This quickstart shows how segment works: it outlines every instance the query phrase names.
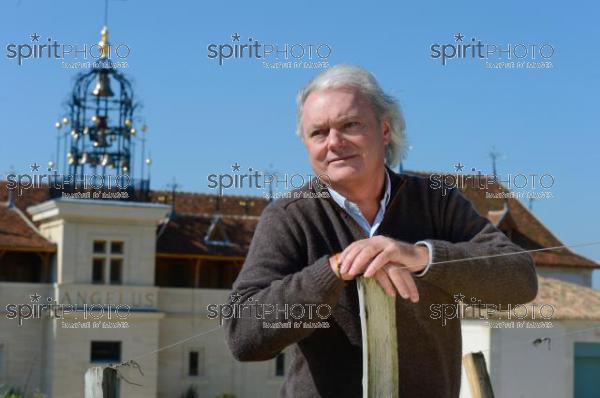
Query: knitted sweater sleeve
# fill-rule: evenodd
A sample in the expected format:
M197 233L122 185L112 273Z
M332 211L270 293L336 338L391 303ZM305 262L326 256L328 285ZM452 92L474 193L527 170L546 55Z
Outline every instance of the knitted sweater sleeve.
M255 232L243 267L233 286L240 315L225 320L227 342L235 358L244 361L257 361L271 359L286 347L304 338L313 332L313 328L294 327L293 322L321 322L337 302L345 284L344 281L339 280L329 266L329 256L323 256L311 264L307 264L306 239L303 239L301 229L294 223L284 207L274 202L263 211ZM275 328L267 327L267 324L287 323L290 320L292 327Z
M442 231L443 239L427 239L433 245L433 263L422 280L436 285L452 295L461 294L491 304L501 305L526 303L534 299L537 293L537 275L532 257L528 253L510 254L524 251L487 220L476 212L471 204L459 191L454 189L447 196L440 199L439 205L438 230Z

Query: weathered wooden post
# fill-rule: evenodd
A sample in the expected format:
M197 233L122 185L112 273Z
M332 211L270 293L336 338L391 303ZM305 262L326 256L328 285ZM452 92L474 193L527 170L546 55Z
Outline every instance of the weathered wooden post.
M473 398L493 398L494 396L489 375L488 373L484 356L480 351L476 353L471 353L463 355L463 362L465 370L469 383L471 394Z
M357 280L362 336L363 364L363 398L398 398L398 389L399 385L398 374L398 360L395 297L387 296L374 278L359 277Z
M87 370L85 374L85 398L117 398L118 396L117 390L118 386L117 379L117 370L111 367L92 367Z

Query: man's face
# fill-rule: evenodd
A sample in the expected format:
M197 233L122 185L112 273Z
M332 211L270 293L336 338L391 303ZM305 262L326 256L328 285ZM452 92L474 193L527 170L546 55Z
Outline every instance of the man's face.
M373 178L374 173L383 168L385 153L385 147L390 141L389 128L387 122L378 122L370 104L366 98L353 88L336 89L312 92L305 100L301 121L302 125L303 139L308 151L309 159L314 172L318 175L326 175L333 184L344 185L348 187L350 183L367 181Z

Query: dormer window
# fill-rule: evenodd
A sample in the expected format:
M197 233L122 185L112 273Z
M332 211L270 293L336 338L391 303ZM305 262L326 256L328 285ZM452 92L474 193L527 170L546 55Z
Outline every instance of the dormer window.
M205 237L203 241L207 244L217 246L231 246L232 244L228 237L223 224L219 216L215 216L212 220Z

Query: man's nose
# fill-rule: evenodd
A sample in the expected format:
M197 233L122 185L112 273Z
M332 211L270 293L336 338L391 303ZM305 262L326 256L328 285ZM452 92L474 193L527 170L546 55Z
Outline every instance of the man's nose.
M332 128L329 133L328 136L328 145L329 147L338 148L342 147L345 143L345 140L343 134L338 130L334 128Z

